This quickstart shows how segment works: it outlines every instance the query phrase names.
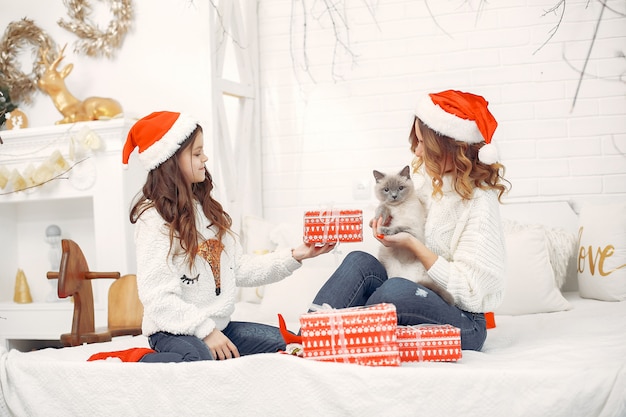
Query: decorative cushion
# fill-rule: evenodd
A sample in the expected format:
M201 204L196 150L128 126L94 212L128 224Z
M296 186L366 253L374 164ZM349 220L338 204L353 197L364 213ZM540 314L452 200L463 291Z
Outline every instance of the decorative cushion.
M574 262L577 243L577 239L574 234L564 229L558 228L550 228L540 224L528 224L520 223L512 220L504 219L503 224L505 235L523 230L533 229L541 231L545 234L548 252L549 261L553 271L555 282L558 288L561 288L565 282L570 262ZM511 254L509 252L509 256L516 256Z
M562 295L558 287L553 265L550 260L550 241L544 228L540 227L521 227L516 230L505 233L505 240L507 256L505 294L501 305L495 310L495 314L516 315L560 311L569 309L570 305ZM569 256L574 252L575 247L570 244ZM563 253L565 259L569 259L568 253Z
M241 236L241 242L245 253L258 253L269 252L275 249L276 245L270 238L270 233L275 227L275 225L261 218L254 216L245 216L242 221Z
M578 284L581 297L590 298L606 301L621 301L626 299L626 202L606 205L583 205L579 217L578 275Z
M245 253L252 254L262 254L276 250L287 248L293 248L302 243L303 237L303 228L301 224L281 223L275 224L259 217L248 215L243 218L241 234L242 236L242 245ZM260 286L256 287L243 287L239 289L239 301L254 303L260 304L265 296L268 286ZM283 303L292 304L301 296L300 291L292 297L290 292L283 294L285 299L279 301ZM275 294L270 296L270 300L276 300L276 288L281 286L274 284L274 288L268 292ZM313 260L306 260L307 265L311 264ZM296 271L295 275L302 275L302 272Z

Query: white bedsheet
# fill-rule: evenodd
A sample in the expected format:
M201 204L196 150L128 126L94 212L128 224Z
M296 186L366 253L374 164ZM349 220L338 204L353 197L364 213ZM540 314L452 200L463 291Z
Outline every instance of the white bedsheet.
M278 354L266 354L219 362L201 362L181 364L149 364L102 361L85 362L90 355L97 352L148 346L143 336L117 338L113 342L60 349L46 349L28 353L0 350L0 415L17 416L140 416L191 415L215 416L441 416L604 416L609 417L626 416L626 304L581 299L573 292L565 296L572 304L573 310L555 313L520 316L497 316L497 328L490 330L483 352L464 351L461 361L454 363L423 363L405 364L398 368L377 368L346 364L324 363Z

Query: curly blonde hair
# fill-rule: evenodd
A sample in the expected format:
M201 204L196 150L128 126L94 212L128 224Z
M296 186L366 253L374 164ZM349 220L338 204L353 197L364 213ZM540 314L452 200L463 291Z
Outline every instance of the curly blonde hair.
M498 201L510 188L510 182L504 178L505 167L501 163L485 164L479 161L478 152L485 143L470 143L456 140L452 138L438 133L422 122L419 118L415 117L410 131L409 140L412 154L418 146L418 140L415 130L416 123L423 140L423 156L414 158L411 164L415 173L423 164L432 178L433 196L443 196L442 188L443 182L442 177L444 173L452 175L452 184L454 189L462 198L467 200L471 199L474 189L495 189L498 193ZM453 167L452 171L446 172L447 161L452 161Z

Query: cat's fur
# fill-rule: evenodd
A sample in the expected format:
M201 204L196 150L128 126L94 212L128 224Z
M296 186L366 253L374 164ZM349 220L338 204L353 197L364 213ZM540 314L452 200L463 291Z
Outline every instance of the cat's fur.
M376 197L380 202L375 212L375 219L382 217L383 226L379 228L379 232L384 235L393 235L405 231L424 243L425 210L417 195L410 174L410 167L406 166L398 174L388 174L375 170L373 172L376 182L374 188ZM381 245L378 256L379 260L386 268L389 278L400 277L408 279L420 284L436 293L449 304L454 305L454 300L452 295L432 280L428 275L423 265L411 251L401 248Z

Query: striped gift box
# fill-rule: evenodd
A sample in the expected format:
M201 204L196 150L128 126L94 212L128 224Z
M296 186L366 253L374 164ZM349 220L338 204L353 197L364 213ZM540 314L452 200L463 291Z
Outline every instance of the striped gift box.
M450 325L428 325L408 326L398 326L396 332L401 362L435 361L439 362L446 361L458 361L462 356L460 329Z
M303 353L303 357L320 361L341 362L372 366L399 366L400 362L398 346L396 339L397 316L395 305L382 303L370 306L341 309L326 309L304 314L300 318Z
M321 244L331 242L361 242L363 239L363 215L362 210L327 210L325 211L307 211L304 215L304 242L308 243Z

